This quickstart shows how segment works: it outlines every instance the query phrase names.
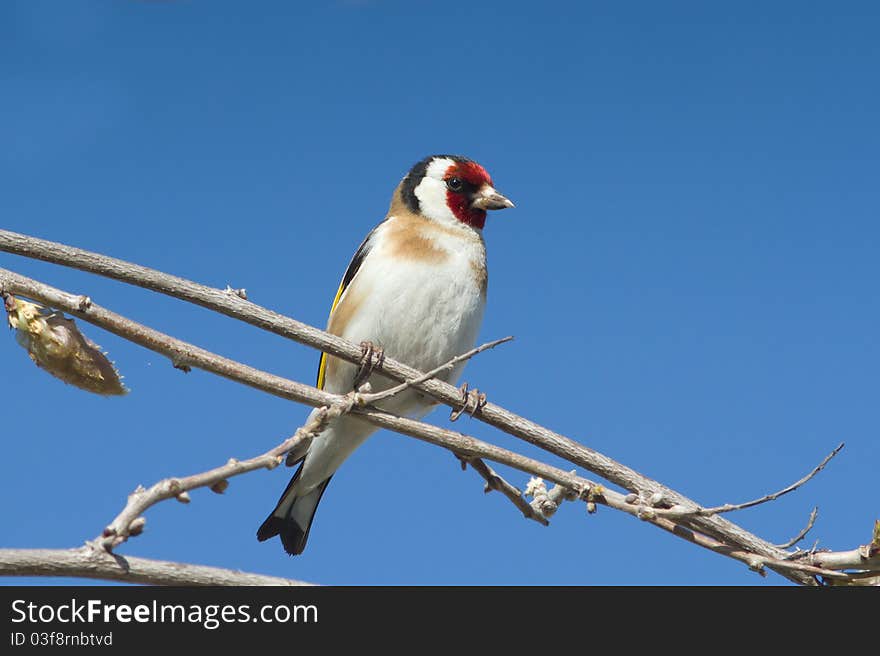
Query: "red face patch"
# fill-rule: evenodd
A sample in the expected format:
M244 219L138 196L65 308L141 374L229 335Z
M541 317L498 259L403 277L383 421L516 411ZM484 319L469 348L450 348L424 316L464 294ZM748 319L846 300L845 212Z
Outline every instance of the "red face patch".
M458 162L449 167L446 173L447 178L455 176L463 179L478 188L485 184L492 186L492 181L487 171L478 163L471 161L465 162Z
M484 228L486 217L486 210L471 208L474 192L486 185L492 186L491 178L486 170L476 162L468 161L464 162L456 162L447 169L444 178L447 182L455 177L463 182L462 188L457 190L447 187L447 204L452 212L460 221L479 229Z

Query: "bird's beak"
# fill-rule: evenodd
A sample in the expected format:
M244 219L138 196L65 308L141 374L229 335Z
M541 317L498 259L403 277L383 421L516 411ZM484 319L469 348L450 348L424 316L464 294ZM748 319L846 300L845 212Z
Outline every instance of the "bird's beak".
M507 198L496 191L493 187L486 185L477 193L471 203L471 208L485 210L496 210L515 207L514 203Z

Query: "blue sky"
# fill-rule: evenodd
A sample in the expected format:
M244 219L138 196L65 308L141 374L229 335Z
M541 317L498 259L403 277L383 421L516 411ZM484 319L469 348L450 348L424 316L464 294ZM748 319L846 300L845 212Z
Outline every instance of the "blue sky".
M782 543L800 530L814 504L821 508L809 545L846 550L868 541L877 508L880 270L878 85L880 9L870 2L619 3L235 2L52 2L21 0L0 5L0 226L150 265L212 286L246 287L253 301L321 327L345 265L367 231L384 216L393 188L412 163L433 152L459 152L480 161L518 208L488 218L489 303L480 341L513 334L516 340L472 361L462 377L500 404L584 443L707 504L743 501L787 485L808 471L841 440L848 445L831 466L803 490L731 518L768 540ZM146 533L121 548L123 554L208 564L333 584L759 584L746 568L607 509L588 517L580 506L565 505L547 529L525 520L500 494L482 495L482 481L439 448L379 432L347 462L325 494L304 556L289 559L276 541L259 545L253 535L292 473L281 468L234 479L224 497L197 490L188 506L168 502L148 512ZM5 403L0 474L0 547L74 547L100 533L135 487L261 453L295 430L308 410L197 371L184 376L161 357L85 325L116 362L133 392L123 399L96 398L43 375L7 335L0 388ZM315 351L180 302L62 268L0 254L0 265L71 291L185 340L281 375L312 383L317 360ZM476 421L461 419L454 428L531 455L541 453ZM519 487L528 477L502 470ZM442 409L430 419L449 425Z

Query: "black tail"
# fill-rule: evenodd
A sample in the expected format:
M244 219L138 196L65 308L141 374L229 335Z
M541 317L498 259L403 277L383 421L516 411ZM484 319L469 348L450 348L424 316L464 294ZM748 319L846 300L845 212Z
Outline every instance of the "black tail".
M262 542L278 534L286 552L291 555L298 555L304 551L312 522L319 502L332 477L329 477L313 489L299 497L295 486L302 472L302 463L284 491L275 508L259 528L257 532L257 539Z

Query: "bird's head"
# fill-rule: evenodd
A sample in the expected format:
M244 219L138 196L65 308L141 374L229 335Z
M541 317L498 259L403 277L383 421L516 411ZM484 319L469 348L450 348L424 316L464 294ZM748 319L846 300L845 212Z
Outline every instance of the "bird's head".
M477 229L484 228L487 211L514 207L513 203L495 190L489 173L479 164L464 157L452 155L432 155L415 164L401 184L400 191L403 200L410 210L432 220L444 223L463 223Z

